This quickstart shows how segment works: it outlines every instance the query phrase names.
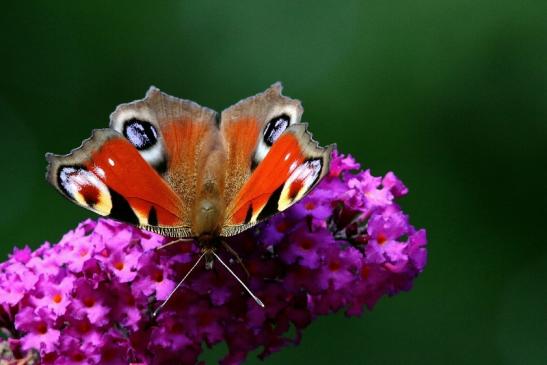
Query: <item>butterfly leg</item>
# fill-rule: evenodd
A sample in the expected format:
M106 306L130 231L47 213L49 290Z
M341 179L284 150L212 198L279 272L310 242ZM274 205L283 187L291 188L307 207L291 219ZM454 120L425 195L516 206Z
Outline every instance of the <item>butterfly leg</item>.
M175 244L177 243L184 242L190 242L194 240L192 239L185 238L182 238L172 241L169 242L156 248L156 250L160 250Z
M241 266L245 272L248 278L249 276L250 278L250 274L243 262L241 258L238 254L227 242L223 241L221 241L221 242L223 246L228 252L234 256L236 260Z

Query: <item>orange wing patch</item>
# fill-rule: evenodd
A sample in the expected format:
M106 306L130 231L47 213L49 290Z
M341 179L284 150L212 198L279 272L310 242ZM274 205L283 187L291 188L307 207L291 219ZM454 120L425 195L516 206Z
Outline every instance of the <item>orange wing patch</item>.
M287 181L291 174L303 161L305 157L300 148L297 138L291 134L285 134L276 142L265 158L259 165L236 197L232 205L228 208L227 213L229 224L234 225L245 224L251 222L256 222L259 214L264 208L275 191Z
M248 118L240 119L236 122L228 123L222 125L222 133L224 138L226 155L225 180L224 199L226 203L232 201L250 175L251 167L251 157L256 147L258 137L260 130L260 125L255 118Z
M103 145L91 158L86 164L88 171L93 171L109 188L125 198L137 216L140 225L150 224L149 219L151 215L155 225L173 226L180 223L180 214L181 202L178 197L158 174L140 155L136 149L126 140L122 138L113 138Z

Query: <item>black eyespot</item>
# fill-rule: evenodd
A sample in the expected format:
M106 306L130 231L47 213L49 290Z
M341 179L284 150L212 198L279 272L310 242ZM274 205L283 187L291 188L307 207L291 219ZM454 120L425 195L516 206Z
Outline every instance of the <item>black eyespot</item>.
M123 131L123 135L139 150L145 150L151 147L156 144L158 137L157 132L155 128L151 123L133 118L129 120L124 123Z
M289 125L290 121L290 116L283 114L270 120L267 124L264 130L264 141L267 146L272 146L273 144L286 129Z

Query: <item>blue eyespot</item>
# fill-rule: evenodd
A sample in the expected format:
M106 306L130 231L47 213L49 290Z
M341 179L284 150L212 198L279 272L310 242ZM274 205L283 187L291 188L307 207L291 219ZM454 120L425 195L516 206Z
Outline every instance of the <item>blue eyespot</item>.
M271 147L273 144L288 127L290 123L290 118L287 114L283 114L270 120L267 124L264 130L264 142L267 146Z
M153 146L157 143L158 137L157 132L155 128L151 123L133 118L129 120L124 123L123 131L123 135L139 150L145 150Z

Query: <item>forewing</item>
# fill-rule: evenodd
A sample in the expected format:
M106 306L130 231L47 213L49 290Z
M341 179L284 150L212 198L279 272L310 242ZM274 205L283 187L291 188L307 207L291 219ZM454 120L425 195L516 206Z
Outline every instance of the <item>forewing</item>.
M48 153L46 157L49 163L46 175L47 180L63 195L77 204L101 215L143 227L179 227L179 236L186 236L190 233L184 225L181 199L141 155L137 149L122 135L111 129L94 130L92 136L79 147L67 155L61 156Z

